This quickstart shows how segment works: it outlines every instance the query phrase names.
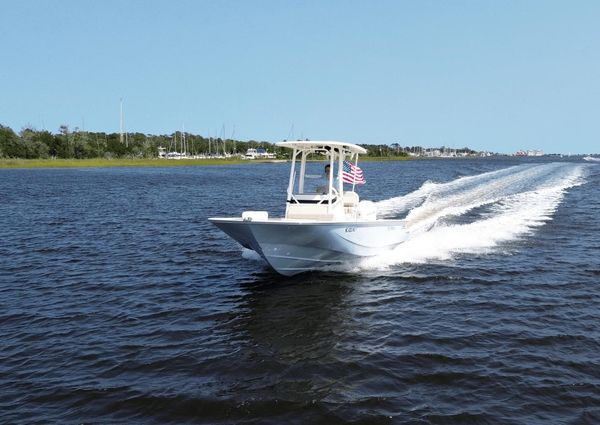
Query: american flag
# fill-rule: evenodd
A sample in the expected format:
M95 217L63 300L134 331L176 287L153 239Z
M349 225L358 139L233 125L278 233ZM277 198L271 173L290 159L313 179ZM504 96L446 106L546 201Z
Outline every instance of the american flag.
M363 173L361 168L347 161L343 161L342 179L344 183L355 184L365 184L366 180L364 178Z

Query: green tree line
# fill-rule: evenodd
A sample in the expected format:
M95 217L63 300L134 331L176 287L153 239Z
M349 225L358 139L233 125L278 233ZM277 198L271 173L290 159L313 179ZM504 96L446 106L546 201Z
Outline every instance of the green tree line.
M40 159L51 158L77 159L92 158L153 158L158 156L159 148L163 148L168 152L185 152L192 155L219 156L244 154L248 148L262 147L282 158L289 158L289 150L278 147L269 142L252 140L248 141L205 137L188 133L177 132L167 135L154 135L139 133L127 133L122 140L120 133L90 132L76 128L72 130L63 124L56 133L27 127L17 133L10 128L0 124L0 158ZM368 151L368 155L382 157L407 156L405 152L398 149L396 145L363 145Z

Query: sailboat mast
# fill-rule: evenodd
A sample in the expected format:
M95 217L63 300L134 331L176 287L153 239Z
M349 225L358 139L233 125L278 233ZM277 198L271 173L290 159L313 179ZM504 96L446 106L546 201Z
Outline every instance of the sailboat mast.
M187 142L185 131L185 126L183 123L182 128L182 135L184 147L184 152L187 156L188 151Z
M233 153L235 154L237 152L236 149L236 142L234 138L235 134L235 124L233 127L231 138L233 145Z
M122 145L124 141L123 134L123 102L121 97L120 102L120 142Z

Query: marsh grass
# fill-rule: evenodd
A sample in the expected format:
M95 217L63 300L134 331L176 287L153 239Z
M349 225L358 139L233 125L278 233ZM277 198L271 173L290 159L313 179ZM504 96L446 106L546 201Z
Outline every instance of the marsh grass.
M183 159L179 160L151 159L116 159L95 158L91 159L0 159L0 168L90 168L113 167L161 167L184 166L200 166L223 165L245 164L258 163L268 163L274 161L268 160L254 160L250 161L237 158L219 159ZM405 157L365 157L359 158L359 162L372 161L407 160L413 158Z
M159 167L182 166L228 165L232 164L249 163L240 159L188 159L176 160L154 159L112 159L96 158L94 159L0 159L0 168L88 168L93 167L97 168L104 167Z

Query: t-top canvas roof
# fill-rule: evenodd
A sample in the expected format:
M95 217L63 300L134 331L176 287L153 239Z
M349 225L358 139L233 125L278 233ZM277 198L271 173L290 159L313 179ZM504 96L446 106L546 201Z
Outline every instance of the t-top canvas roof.
M353 144L334 141L288 141L286 142L279 142L275 145L292 149L306 150L311 149L318 149L320 148L325 149L326 147L342 149L346 153L351 153L366 154L367 150L357 145Z

